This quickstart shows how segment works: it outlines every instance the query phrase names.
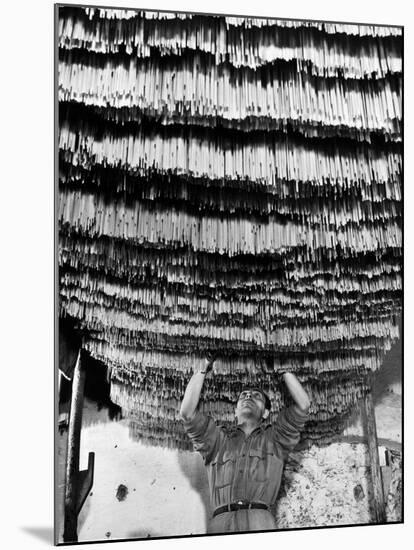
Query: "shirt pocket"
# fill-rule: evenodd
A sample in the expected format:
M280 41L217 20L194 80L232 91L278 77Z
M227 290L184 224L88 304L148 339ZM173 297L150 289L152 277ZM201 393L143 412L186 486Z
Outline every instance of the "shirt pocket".
M253 481L261 483L268 482L273 482L273 481L283 469L283 462L274 452L269 449L259 449L251 448L249 452L249 478Z
M216 489L224 487L231 485L234 476L235 466L235 459L233 454L227 451L225 451L222 455L217 457L213 460L211 464L213 479L213 484Z

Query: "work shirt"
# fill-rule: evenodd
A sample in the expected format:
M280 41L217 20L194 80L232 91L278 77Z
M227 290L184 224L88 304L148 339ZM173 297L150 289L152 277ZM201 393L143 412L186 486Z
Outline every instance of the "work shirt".
M248 437L240 427L227 429L216 425L213 418L197 411L192 420L184 422L184 427L196 450L202 455L207 471L212 509L243 499L253 502L260 502L269 506L275 502L280 486L284 463L288 454L298 443L301 431L309 415L292 406L282 410L273 424L261 424ZM262 511L253 510L240 510L246 518Z

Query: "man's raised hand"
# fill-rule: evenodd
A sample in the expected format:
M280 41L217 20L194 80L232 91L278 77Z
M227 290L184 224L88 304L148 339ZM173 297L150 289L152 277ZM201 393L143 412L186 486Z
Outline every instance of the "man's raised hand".
M205 365L203 369L201 370L206 374L207 374L212 370L214 362L215 361L217 357L217 353L213 352L207 352L205 360Z

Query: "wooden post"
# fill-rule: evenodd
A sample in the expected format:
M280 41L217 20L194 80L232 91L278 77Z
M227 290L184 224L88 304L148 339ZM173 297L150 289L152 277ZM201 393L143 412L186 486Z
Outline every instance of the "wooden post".
M60 390L61 386L62 374L59 368L58 370L58 404L60 401Z
M383 487L379 458L375 414L372 393L370 392L365 395L364 401L365 423L370 463L371 478L372 482L374 499L374 513L376 523L384 523L386 519L385 514L385 507Z
M72 387L72 391L68 435L66 475L64 531L63 538L64 542L77 542L77 531L78 501L79 489L78 484L80 444L85 377L86 372L85 367L82 363L82 350L80 350L77 359L73 376Z

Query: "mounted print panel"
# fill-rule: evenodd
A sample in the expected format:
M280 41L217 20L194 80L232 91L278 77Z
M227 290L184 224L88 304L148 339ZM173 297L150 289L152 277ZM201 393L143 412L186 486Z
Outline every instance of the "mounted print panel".
M402 522L401 353L402 274L402 142L403 28L394 26L59 5L56 9L57 181L57 229L59 346L56 442L55 539L57 544Z

